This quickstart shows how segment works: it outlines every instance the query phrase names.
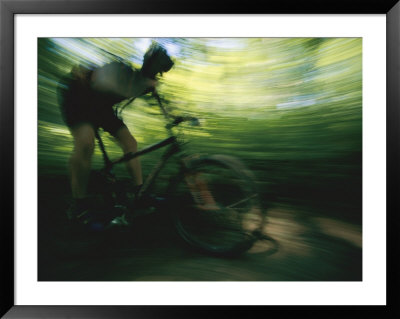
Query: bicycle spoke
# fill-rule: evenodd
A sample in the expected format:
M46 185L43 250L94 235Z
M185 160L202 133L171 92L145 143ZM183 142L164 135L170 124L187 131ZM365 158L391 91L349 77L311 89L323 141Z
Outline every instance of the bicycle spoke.
M254 191L254 186L250 177L243 173L243 165L229 157L211 157L204 160L194 161L199 165L194 165L189 172L185 172L178 189L180 207L177 208L177 215L176 224L179 232L188 243L209 252L224 253L244 251L248 249L255 240L255 232L261 227L263 219L258 203L258 196Z
M257 194L253 194L253 195L247 197L241 200L225 207L229 208L233 208L238 205L249 201L257 196Z

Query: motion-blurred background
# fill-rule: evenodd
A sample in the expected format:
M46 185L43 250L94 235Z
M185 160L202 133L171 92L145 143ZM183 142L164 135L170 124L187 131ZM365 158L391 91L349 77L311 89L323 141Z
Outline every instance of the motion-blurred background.
M239 157L254 172L264 203L278 206L293 207L297 210L312 212L322 218L331 218L361 226L362 210L362 38L113 38L40 38L38 42L38 120L39 210L50 210L48 199L56 196L67 197L69 193L67 170L67 162L72 149L72 138L61 117L57 94L58 81L77 64L101 65L119 57L140 69L143 56L153 40L165 47L175 62L174 68L162 77L158 90L174 113L199 117L201 127L186 127L184 131L189 151L205 153L222 153ZM139 143L140 148L166 138L165 124L155 102L148 96L137 99L123 111L124 120ZM145 176L158 159L160 153L156 152L143 157L142 164ZM105 142L111 156L116 157L122 153L107 136ZM93 165L94 169L102 164L100 151L96 150ZM167 166L160 179L167 178L169 173ZM123 166L118 174L126 174Z

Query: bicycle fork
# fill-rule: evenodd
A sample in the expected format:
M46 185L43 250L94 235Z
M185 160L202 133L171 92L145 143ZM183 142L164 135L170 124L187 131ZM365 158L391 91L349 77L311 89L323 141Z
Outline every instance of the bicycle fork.
M205 210L215 210L219 209L219 207L210 191L206 181L201 177L201 173L195 172L193 173L185 173L184 178L187 185L189 189L195 203L198 209Z

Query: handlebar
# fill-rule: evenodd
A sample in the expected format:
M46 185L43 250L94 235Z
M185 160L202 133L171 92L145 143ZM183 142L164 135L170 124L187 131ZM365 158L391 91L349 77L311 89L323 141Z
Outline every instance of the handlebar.
M191 123L190 124L190 125L195 126L199 126L200 124L198 119L194 117L185 117L177 116L179 117L175 117L175 119L173 122L166 125L166 128L169 129L180 124L181 123L186 121Z

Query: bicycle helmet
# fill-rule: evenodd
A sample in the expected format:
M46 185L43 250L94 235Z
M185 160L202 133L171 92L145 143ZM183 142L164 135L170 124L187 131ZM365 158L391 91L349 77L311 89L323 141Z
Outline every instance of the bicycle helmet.
M157 43L153 43L145 54L143 60L143 64L141 70L142 73L147 77L154 79L158 73L168 72L172 67L174 63L173 62L165 49Z

